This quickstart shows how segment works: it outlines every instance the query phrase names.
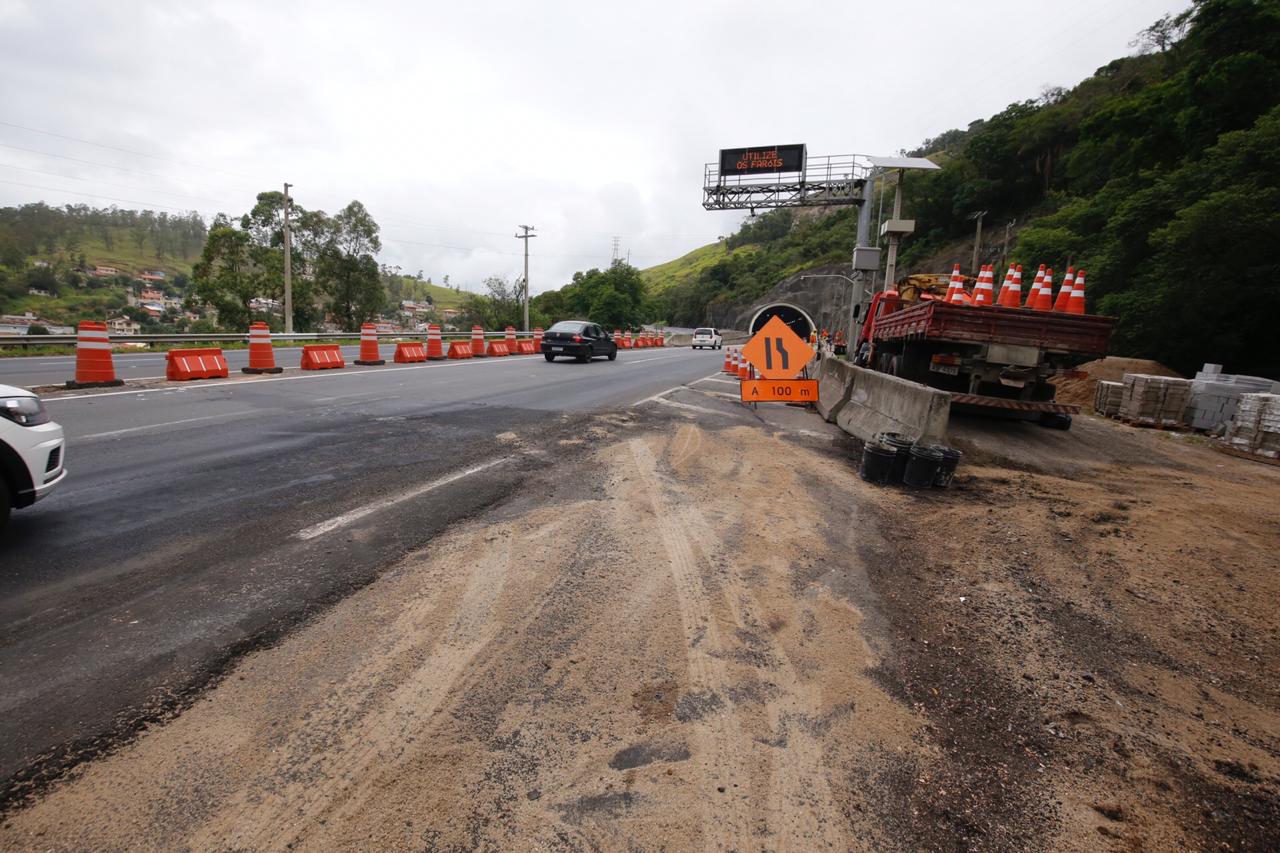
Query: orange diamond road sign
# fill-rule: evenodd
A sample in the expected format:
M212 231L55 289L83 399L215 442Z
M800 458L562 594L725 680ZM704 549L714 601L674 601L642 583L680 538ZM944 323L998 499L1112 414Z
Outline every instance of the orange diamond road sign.
M814 349L776 315L762 327L742 349L742 354L765 379L792 379L799 375L815 354Z

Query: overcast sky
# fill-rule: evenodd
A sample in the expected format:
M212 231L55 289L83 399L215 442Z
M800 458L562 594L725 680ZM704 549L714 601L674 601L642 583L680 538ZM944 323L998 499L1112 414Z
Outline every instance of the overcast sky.
M1163 14L1186 8L1186 0L979 0L928 3L680 0L545 2L245 2L1 0L0 206L43 201L238 214L250 209L255 193L289 181L299 204L333 212L355 197L365 203L383 228L382 261L477 290L486 275L518 276L521 260L515 225L535 225L530 280L535 293L563 285L575 270L608 265L614 234L637 267L661 263L733 230L743 215L705 212L700 206L703 165L719 148L801 142L814 154L891 154L1057 85L1071 86L1108 60L1130 53L1133 36Z

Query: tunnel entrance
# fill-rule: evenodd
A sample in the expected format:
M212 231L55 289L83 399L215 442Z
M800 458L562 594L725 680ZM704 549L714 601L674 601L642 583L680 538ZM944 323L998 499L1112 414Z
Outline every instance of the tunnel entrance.
M776 303L764 307L759 310L751 322L749 330L753 335L757 332L773 317L777 316L797 334L804 340L808 342L810 334L815 328L811 318L801 309L793 305L785 303Z

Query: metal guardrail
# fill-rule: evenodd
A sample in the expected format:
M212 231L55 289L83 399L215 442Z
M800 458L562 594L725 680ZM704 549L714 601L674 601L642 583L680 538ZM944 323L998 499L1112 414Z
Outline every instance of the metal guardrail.
M107 335L110 344L129 344L239 342L248 343L249 337L247 333L217 333L189 334L161 334ZM40 346L76 345L77 335L68 335L0 335L0 347L17 347L26 348ZM356 332L297 333L292 334L272 333L272 344L282 341L358 340L361 334ZM378 332L378 339L426 339L427 332ZM459 333L442 333L442 340L471 340L471 332ZM505 332L484 332L485 340L504 340ZM533 332L517 332L518 336L528 337Z

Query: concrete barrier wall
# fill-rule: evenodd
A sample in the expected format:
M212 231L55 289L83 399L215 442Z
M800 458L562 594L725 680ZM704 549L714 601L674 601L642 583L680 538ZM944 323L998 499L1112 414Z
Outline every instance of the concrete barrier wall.
M819 412L849 434L866 441L885 431L897 432L928 443L944 443L950 408L950 394L917 383L858 367L836 358L823 359L819 374ZM824 403L821 399L828 394L832 397Z

